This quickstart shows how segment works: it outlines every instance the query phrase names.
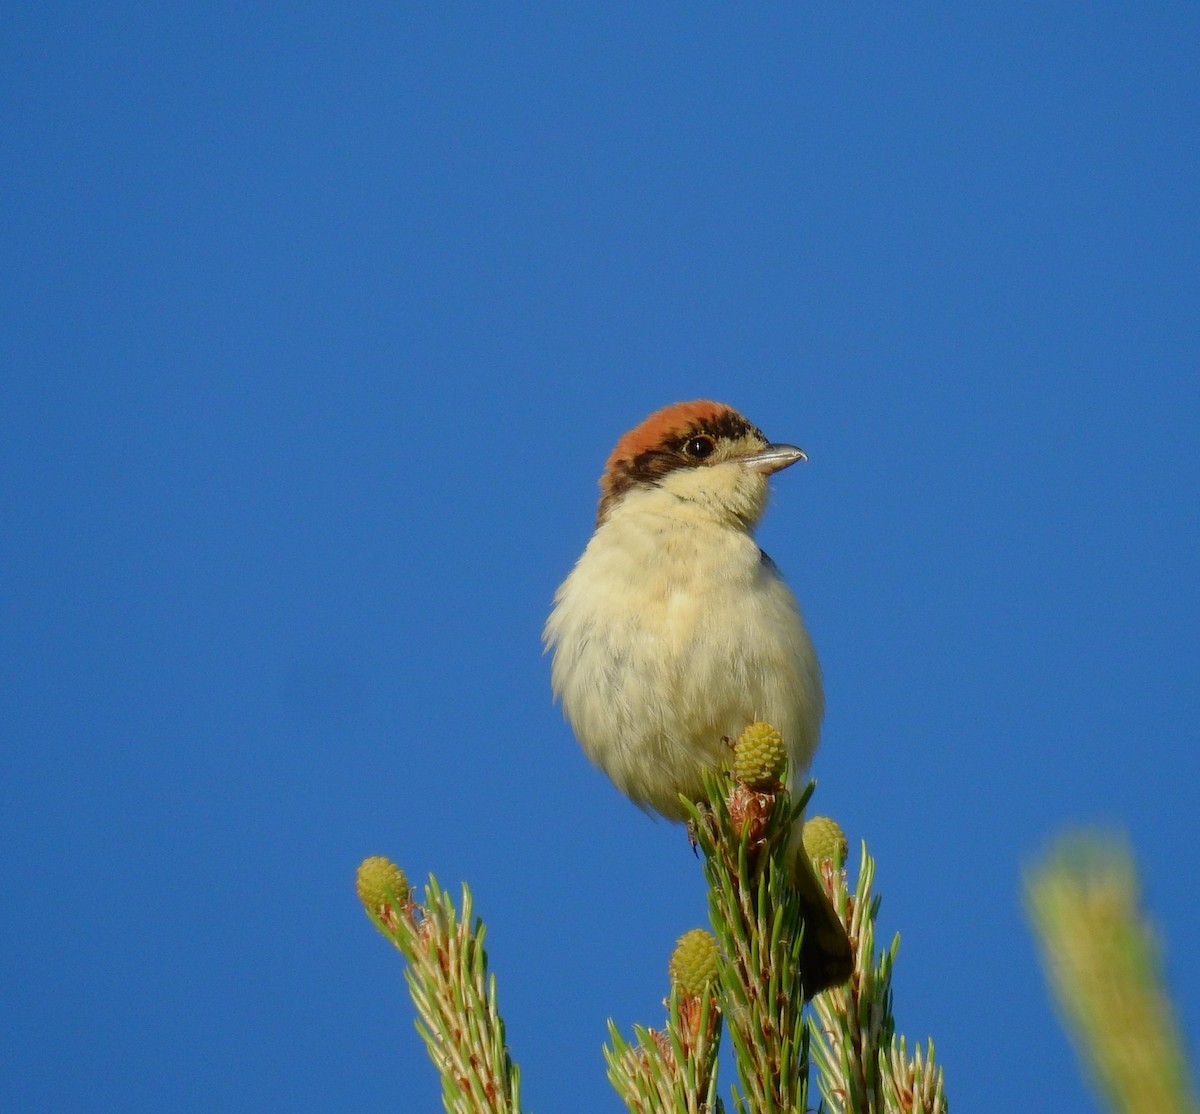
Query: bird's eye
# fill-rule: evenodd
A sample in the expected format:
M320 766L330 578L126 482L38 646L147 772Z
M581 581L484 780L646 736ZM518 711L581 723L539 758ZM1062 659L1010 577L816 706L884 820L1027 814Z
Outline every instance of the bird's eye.
M694 460L703 460L712 454L716 446L715 440L711 436L701 435L689 439L685 446L685 455Z

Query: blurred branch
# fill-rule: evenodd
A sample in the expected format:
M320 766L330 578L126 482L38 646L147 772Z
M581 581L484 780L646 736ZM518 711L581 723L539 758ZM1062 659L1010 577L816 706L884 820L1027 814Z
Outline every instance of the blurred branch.
M1026 876L1026 906L1040 946L1045 973L1080 1059L1102 1097L1116 1114L1197 1114L1198 1109L1176 1020L1165 986L1160 952L1152 929L1142 911L1134 863L1127 845L1122 840L1093 833L1079 833L1062 838L1044 861Z

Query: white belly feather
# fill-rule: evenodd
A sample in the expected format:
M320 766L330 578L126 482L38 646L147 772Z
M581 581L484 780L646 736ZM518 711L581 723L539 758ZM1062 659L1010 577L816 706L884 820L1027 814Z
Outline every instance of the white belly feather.
M793 782L806 770L816 748L823 706L819 665L792 594L747 531L701 519L669 519L628 506L600 527L559 591L545 631L546 644L553 649L552 686L585 752L630 798L669 817L680 818L679 792L697 799L702 793L700 770L720 763L724 738L734 738L750 721L767 720L781 731L790 754Z

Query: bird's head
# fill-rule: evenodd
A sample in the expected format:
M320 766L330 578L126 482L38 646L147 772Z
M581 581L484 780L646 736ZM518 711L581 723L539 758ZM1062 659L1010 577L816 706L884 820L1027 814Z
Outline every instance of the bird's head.
M750 528L758 521L766 504L769 475L807 457L802 450L790 444L770 443L759 429L730 406L705 399L674 404L656 412L620 438L608 460L600 482L601 496L597 521L603 523L624 498L640 491L658 490L676 499L698 514Z

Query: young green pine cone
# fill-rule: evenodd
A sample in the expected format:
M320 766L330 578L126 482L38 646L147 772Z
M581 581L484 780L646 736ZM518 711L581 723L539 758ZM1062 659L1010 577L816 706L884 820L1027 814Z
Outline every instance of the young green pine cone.
M844 863L848 848L846 836L840 826L832 818L819 816L806 820L803 829L803 843L805 851L810 859L827 860Z
M778 789L786 767L787 753L781 733L768 723L758 722L750 725L741 733L734 746L733 772L736 780L757 791L768 792Z
M683 934L678 940L669 962L669 972L671 983L685 997L699 997L716 980L719 951L717 941L711 933L703 929L693 929Z
M356 889L361 902L369 914L380 916L385 908L394 903L403 906L408 900L410 889L404 873L395 863L383 856L366 857L359 866L356 875Z

